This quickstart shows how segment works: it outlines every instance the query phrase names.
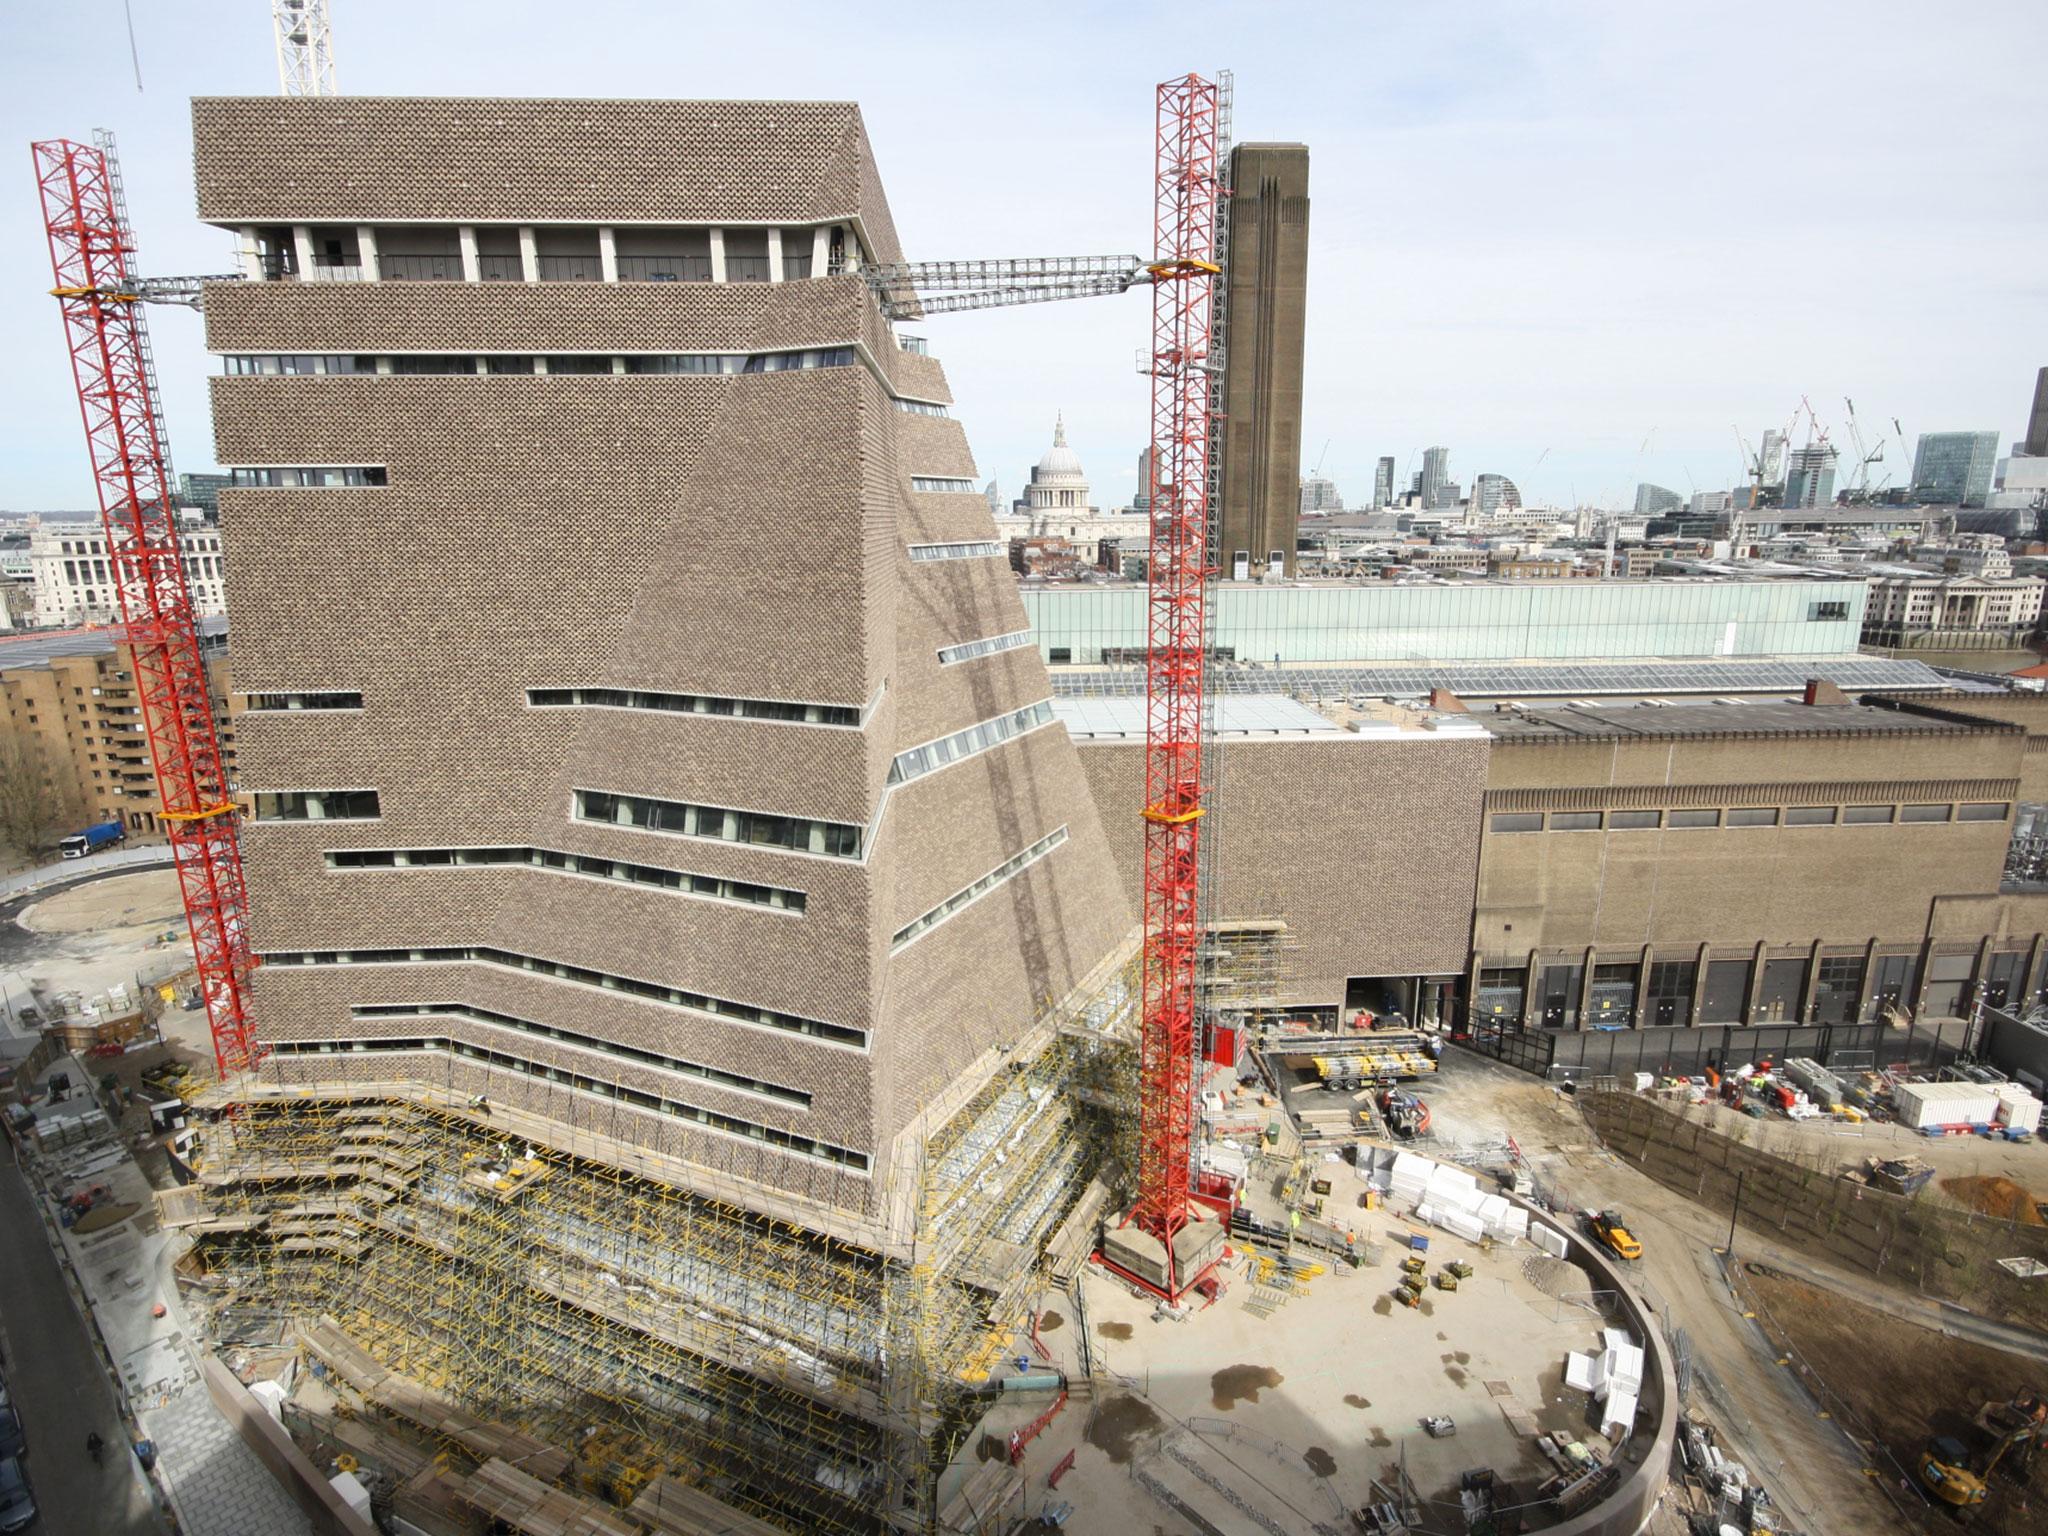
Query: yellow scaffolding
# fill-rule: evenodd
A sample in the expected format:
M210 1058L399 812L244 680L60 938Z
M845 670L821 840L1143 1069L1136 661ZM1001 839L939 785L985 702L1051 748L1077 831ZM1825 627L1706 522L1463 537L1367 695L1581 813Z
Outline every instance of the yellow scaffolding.
M299 1085L288 1095L216 1090L197 1168L205 1211L178 1215L199 1244L183 1270L219 1331L256 1316L300 1323L325 1316L371 1360L470 1413L560 1452L559 1482L625 1507L665 1478L788 1530L827 1533L938 1530L936 1482L979 1414L975 1389L986 1381L1041 1280L1043 1251L1096 1176L1116 1122L1088 1085L1113 1083L1127 1050L1130 966L1122 968L1090 1034L1064 1028L1090 1011L1077 1003L915 1148L912 1238L889 1253L750 1208L737 1187L684 1187L601 1159L575 1131L398 1085ZM474 1467L496 1454L472 1427L400 1397L367 1405L420 1423L448 1454Z

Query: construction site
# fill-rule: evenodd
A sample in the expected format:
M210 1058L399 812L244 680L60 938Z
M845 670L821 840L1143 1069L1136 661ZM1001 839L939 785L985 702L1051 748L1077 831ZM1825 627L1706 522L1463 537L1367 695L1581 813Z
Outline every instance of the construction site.
M1551 1028L1552 974L1537 940L1510 971L1480 954L1487 910L1542 932L1503 874L1492 908L1474 907L1491 741L1549 728L1480 726L1456 699L1295 704L1231 728L1212 630L1224 528L1286 388L1231 394L1233 358L1263 378L1291 351L1298 397L1307 151L1235 140L1228 72L1160 83L1127 156L1143 254L915 261L905 258L859 107L849 102L512 100L340 95L325 0L273 0L279 96L199 97L191 104L200 221L232 242L235 270L149 275L136 246L112 138L33 146L48 248L192 957L162 940L161 891L91 872L21 911L19 954L54 999L130 974L145 998L117 1032L95 1002L45 1029L16 1072L9 1128L89 1308L126 1306L150 1338L142 1353L194 1346L212 1405L321 1536L1014 1536L1014 1532L1144 1530L1195 1536L1564 1536L1901 1529L2025 1502L2048 1414L2031 1366L1986 1365L1916 1450L1895 1421L1858 1439L1774 1377L1769 1350L1813 1357L1816 1380L1845 1375L1842 1338L1813 1328L1832 1297L1912 1296L1969 1317L1985 1350L2006 1358L2043 1319L2038 1099L1934 1067L1959 1048L1937 1029L1925 1048L1859 959L1848 992L1892 1010L1852 1028L1856 1050L1732 1070L1724 992L1750 1017L1779 992L1811 998L1822 945L1713 961L1704 942L1680 983L1629 938L1645 989L1594 962L1592 939L1554 983L1576 1008L1625 996L1639 1023L1652 980L1685 995L1678 1038L1632 1037L1622 1073L1614 1041ZM1107 705L1085 749L1035 644L952 393L926 338L900 329L951 313L1098 300L1150 304L1142 735ZM196 310L222 374L211 382L229 557L235 768L225 767L190 597L146 314L152 304ZM1383 839L1414 866L1412 891L1362 894L1275 785L1454 766L1473 813L1470 841L1412 823ZM1945 1207L1892 1147L1791 1153L1753 1130L1956 1132ZM1845 705L1831 731L1968 738L2017 759L2025 732ZM759 536L762 505L805 506L816 548L790 561ZM1452 1028L1459 990L1492 1001L1493 1036ZM138 1448L148 1415L175 1411L154 1377L128 1406ZM2017 780L1959 779L1944 801L2012 796ZM1778 1248L1806 1256L1821 1288L1802 1298ZM171 1444L166 1504L196 1536ZM116 1256L161 1252L168 1291ZM1788 738L1833 705L1811 684Z

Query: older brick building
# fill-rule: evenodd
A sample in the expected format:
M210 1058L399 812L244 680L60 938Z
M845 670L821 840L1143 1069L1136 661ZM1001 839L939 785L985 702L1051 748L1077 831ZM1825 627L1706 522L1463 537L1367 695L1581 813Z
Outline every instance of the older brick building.
M242 767L257 810L245 838L266 1075L288 1082L426 1082L580 1125L803 1201L815 1221L878 1209L896 1138L985 1053L1012 1041L1126 937L1131 924L1073 750L1049 714L1049 694L939 362L901 346L853 266L901 256L858 111L849 104L319 99L201 99L194 108L200 216L240 239L246 282L207 290L217 456L238 482L221 496L239 686L273 705L242 717ZM806 511L801 559L762 520L789 506Z

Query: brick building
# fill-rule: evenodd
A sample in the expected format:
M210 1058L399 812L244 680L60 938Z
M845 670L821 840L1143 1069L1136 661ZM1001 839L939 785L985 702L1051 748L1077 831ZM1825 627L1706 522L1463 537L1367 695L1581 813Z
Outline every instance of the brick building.
M0 640L0 726L34 744L58 778L57 802L81 824L120 820L131 838L158 835L156 786L134 682L132 655L115 630L73 630L27 634ZM232 780L235 770L234 727L223 623L214 619L201 624L224 762Z
M1446 699L1434 707L1233 695L1224 700L1221 803L1212 824L1219 920L1285 920L1295 944L1290 1002L1299 1010L1394 1009L1446 1024L1535 1032L1955 1018L1981 998L2000 1006L2048 999L2048 890L2009 879L2008 848L2048 798L2048 698L2030 693L1851 698L1822 683L1813 699L1639 700L1650 680L1646 670L1632 697L1466 709ZM1057 706L1075 736L1128 890L1137 881L1135 805L1143 721L1133 699L1061 698ZM1312 697L1313 669L1288 674L1300 698ZM1626 686L1579 668L1586 691Z
M217 458L236 478L220 496L240 686L278 705L244 716L240 747L256 813L244 836L266 1074L287 1082L433 1083L606 1134L801 1205L827 1231L879 1213L898 1139L981 1058L1013 1041L1127 937L1131 924L1072 748L1050 717L1049 689L938 361L900 345L853 266L902 257L858 111L847 104L262 99L194 103L200 216L240 240L246 281L207 291ZM762 534L762 507L811 508L804 559Z

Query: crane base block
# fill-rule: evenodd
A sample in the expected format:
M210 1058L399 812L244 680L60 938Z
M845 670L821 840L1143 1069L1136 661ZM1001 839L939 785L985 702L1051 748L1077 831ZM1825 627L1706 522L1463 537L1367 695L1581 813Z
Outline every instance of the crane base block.
M1105 1265L1173 1302L1221 1260L1226 1238L1224 1226L1202 1213L1176 1234L1173 1241L1173 1274L1169 1276L1165 1245L1155 1236L1132 1224L1104 1230L1100 1253Z

